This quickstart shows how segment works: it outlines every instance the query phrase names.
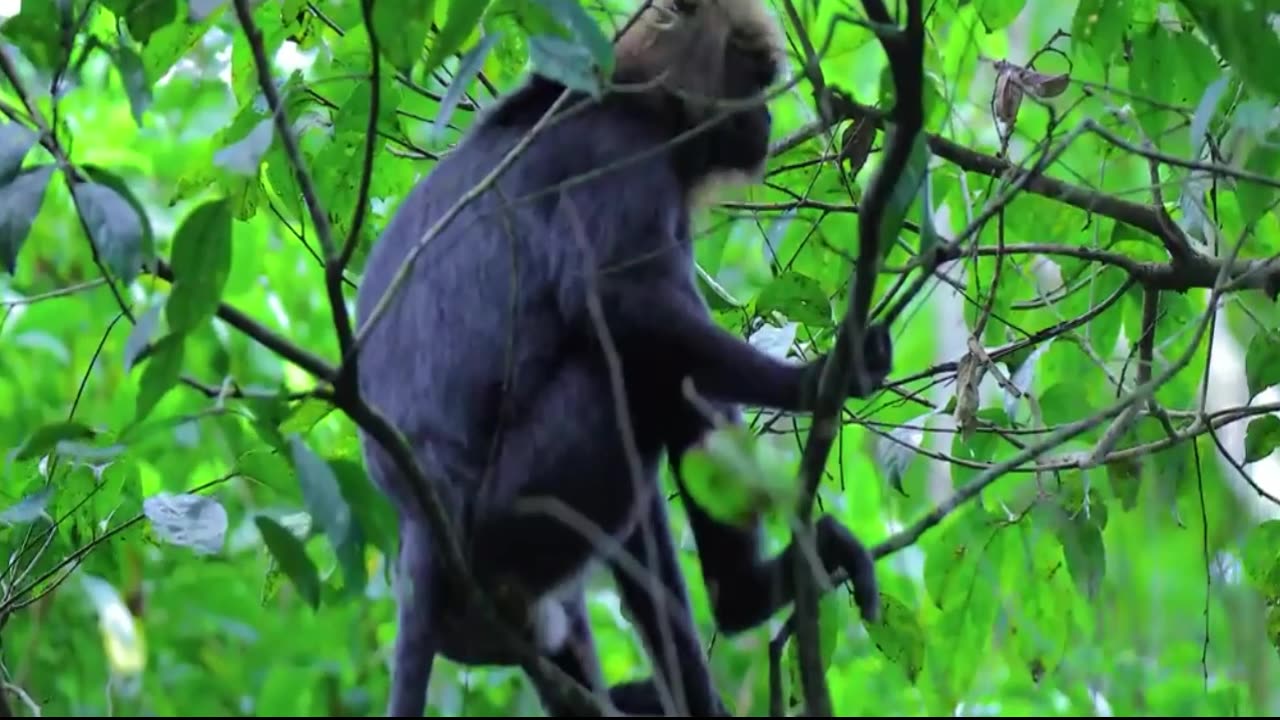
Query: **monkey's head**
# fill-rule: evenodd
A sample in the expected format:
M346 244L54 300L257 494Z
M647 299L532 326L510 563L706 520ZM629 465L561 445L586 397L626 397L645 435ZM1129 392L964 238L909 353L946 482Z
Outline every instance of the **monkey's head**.
M695 116L713 112L718 100L748 100L758 96L777 80L781 70L784 46L781 28L762 0L651 0L642 9L640 15L617 42L615 50L620 75L658 84L660 88L679 96Z

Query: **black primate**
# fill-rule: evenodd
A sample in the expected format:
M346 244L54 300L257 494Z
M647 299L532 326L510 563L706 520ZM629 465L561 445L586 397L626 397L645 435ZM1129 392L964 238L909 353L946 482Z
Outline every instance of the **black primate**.
M508 588L531 601L521 612L536 646L570 675L595 691L604 691L580 583L589 563L598 559L608 566L665 686L682 689L675 700L683 715L723 714L690 612L658 480L663 451L673 464L713 426L682 394L683 380L734 420L740 403L803 412L812 406L820 364L794 365L772 358L715 325L693 281L690 212L704 190L727 179L757 177L767 156L771 119L760 95L778 76L781 42L776 24L758 0L657 0L616 43L615 88L598 101L576 92L489 189L474 199L426 246L360 350L360 390L407 438L454 518L475 576L509 602ZM369 473L400 510L400 596L389 715L421 715L435 654L470 664L513 663L438 572L427 524L386 452L362 434ZM406 199L369 256L357 303L358 321L366 324L405 259L425 233L519 143L566 88L537 75L490 110ZM680 483L719 626L729 633L756 626L793 597L786 558L759 559L758 527L743 529L716 522L693 502ZM818 524L819 553L827 567L849 571L863 614L874 615L878 598L871 556L846 529L826 516ZM890 370L892 348L885 328L870 327L866 348L875 384L850 389L852 397L869 394ZM620 686L610 695L623 712L653 713L658 686L646 681ZM614 357L619 361L626 413L613 391ZM539 688L550 715L568 715Z

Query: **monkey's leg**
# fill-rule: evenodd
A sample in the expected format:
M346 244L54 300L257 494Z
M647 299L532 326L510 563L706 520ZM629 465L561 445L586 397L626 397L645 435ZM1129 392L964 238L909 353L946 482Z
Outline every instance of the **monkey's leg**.
M607 377L596 363L567 361L520 423L506 429L492 480L495 492L471 529L471 555L478 574L497 580L513 578L535 595L561 594L560 589L580 575L589 557L607 556L625 603L631 612L661 675L670 683L684 681L691 713L711 714L719 708L675 556L657 478L657 464L661 446L657 437L645 437L653 429L633 426L639 458L630 458L614 413ZM656 579L666 605L666 616L658 615L648 582ZM640 578L620 568L619 551L634 561L624 564L633 571L638 564ZM639 526L649 530L656 552L651 558ZM669 637L675 660L667 662L665 637ZM639 477L632 476L632 460L639 461ZM657 623L667 623L671 632L663 633Z
M586 687L599 694L604 685L593 633L590 625L583 595L578 594L565 601L564 608L568 617L569 627L568 637L560 652L552 655L551 660ZM653 677L623 683L608 689L607 700L623 716L665 716L657 685ZM576 717L571 708L562 707L555 701L553 692L534 684L548 717Z
M623 545L624 558L610 557L609 562L623 600L630 611L656 667L667 681L673 695L684 699L675 701L678 712L692 716L728 716L716 689L693 618L686 586L671 537L665 497L656 493L649 498L647 515ZM634 562L628 562L627 558L639 561L644 571L637 574ZM655 687L653 701L657 702Z
M550 659L583 686L599 695L603 694L604 684L593 634L589 621L583 593L577 591L562 601L562 608L567 618L567 636L559 650L550 654ZM534 686L548 715L554 717L571 717L577 715L569 708L564 707L555 701L555 694L535 681Z
M732 634L756 627L794 600L793 557L797 549L794 542L773 558L761 559L760 529L757 523L745 528L718 521L699 506L688 492L679 469L679 462L684 453L700 441L712 428L710 421L687 403L681 416L673 419L668 449L671 465L699 553L704 580L708 588L717 625L725 633ZM875 619L879 608L879 594L873 558L865 546L845 527L831 516L823 515L815 522L815 542L817 554L827 574L844 568L852 582L855 599L864 618ZM741 416L736 409L725 406L719 409L736 423Z
M477 495L467 539L469 554L476 577L487 584L513 583L534 599L531 618L540 649L572 676L590 688L600 688L600 670L577 583L590 560L628 535L642 514L641 497L657 494L656 469L658 452L652 450L640 459L644 469L637 485L628 471L628 458L613 413L607 378L593 367L569 360L552 377L528 411L503 428L501 442L489 469L484 490Z
M407 514L401 514L400 525L399 573L396 580L398 629L394 647L390 695L387 714L393 717L422 717L432 668L437 649L432 627L434 604L432 576L434 570L428 528Z

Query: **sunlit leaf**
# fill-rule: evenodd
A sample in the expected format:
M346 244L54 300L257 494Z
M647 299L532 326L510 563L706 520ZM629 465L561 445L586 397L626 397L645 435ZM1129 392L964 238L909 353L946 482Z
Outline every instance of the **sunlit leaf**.
M161 493L143 500L143 510L158 537L167 542L192 549L202 554L214 554L222 549L228 525L228 516L224 507L215 498L199 495Z

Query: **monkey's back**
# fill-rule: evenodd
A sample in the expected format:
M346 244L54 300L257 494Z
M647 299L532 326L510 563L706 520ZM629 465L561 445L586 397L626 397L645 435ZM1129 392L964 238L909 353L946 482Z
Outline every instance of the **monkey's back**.
M580 305L586 293L586 270L625 266L658 256L680 220L680 198L662 153L647 152L663 138L641 118L608 104L576 113L549 126L522 150L490 190L472 199L419 253L405 280L360 349L359 377L362 394L405 434L429 473L444 473L459 481L482 470L500 423L521 416L581 334L565 317L566 307ZM545 94L515 95L483 118L456 150L443 158L404 201L369 255L357 300L357 322L363 327L420 239L475 186L483 180L540 117ZM374 449L368 459L383 475L390 474L390 464ZM609 402L605 386L599 402Z

